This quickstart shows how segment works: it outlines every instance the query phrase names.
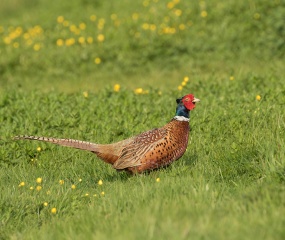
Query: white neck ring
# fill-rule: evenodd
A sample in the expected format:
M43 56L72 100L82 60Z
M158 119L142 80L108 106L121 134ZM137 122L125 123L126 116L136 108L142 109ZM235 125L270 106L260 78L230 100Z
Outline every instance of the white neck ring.
M183 116L175 116L174 119L180 121L185 121L189 122L189 118L187 118Z

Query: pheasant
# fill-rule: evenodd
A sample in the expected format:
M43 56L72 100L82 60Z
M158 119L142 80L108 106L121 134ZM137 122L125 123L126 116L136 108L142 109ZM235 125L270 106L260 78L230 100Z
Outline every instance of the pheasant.
M190 111L195 108L195 103L201 101L190 94L176 100L177 104L176 110L176 114L172 120L164 126L160 128L156 128L142 133L136 136L115 143L107 144L100 144L77 140L69 139L60 139L47 137L27 136L16 136L15 140L25 139L42 141L89 151L96 154L101 159L107 163L112 165L116 170L125 170L134 174L152 170L167 166L182 156L186 150L188 142L190 128L189 127Z

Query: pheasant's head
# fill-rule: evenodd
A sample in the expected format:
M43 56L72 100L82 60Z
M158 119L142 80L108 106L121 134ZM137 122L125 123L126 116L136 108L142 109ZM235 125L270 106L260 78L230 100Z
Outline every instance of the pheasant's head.
M199 102L200 100L196 98L195 98L193 94L188 94L184 96L183 97L176 100L177 104L178 104L176 110L176 116L182 116L188 118L189 118L189 111L193 110L195 107L196 102Z

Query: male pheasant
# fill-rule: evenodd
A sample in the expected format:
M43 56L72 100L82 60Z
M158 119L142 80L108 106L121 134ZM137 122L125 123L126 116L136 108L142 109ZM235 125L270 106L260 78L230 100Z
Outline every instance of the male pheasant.
M132 173L141 173L147 171L156 169L170 165L174 161L180 158L185 152L187 147L190 128L189 129L190 110L195 109L195 103L201 101L190 94L188 94L181 98L176 100L177 104L176 113L175 117L163 127L154 129L140 134L136 136L111 144L98 144L84 141L69 139L61 139L45 137L27 136L18 136L14 139L24 139L44 141L64 146L67 146L79 149L91 151L104 161L110 164L117 170L125 170Z

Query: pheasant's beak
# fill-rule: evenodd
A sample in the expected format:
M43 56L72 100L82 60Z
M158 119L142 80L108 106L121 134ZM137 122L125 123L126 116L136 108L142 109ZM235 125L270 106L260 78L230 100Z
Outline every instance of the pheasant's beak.
M200 99L194 97L194 100L191 102L194 103L200 102Z

